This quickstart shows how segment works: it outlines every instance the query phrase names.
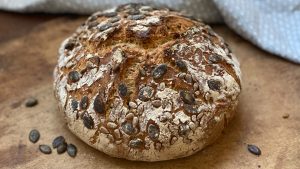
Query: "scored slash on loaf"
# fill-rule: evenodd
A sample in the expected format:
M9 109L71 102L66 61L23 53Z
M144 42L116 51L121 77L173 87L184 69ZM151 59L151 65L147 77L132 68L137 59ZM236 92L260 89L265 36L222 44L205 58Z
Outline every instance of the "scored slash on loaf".
M241 74L238 62L222 38L212 31L210 27L198 21L189 18L169 9L157 9L138 4L128 4L103 12L98 12L89 17L86 22L79 27L74 34L63 42L59 50L58 63L54 72L54 90L60 109L66 116L68 127L72 132L89 145L111 156L132 160L149 161L157 161L166 160L188 156L202 149L213 142L219 135L233 115L236 108L241 87Z

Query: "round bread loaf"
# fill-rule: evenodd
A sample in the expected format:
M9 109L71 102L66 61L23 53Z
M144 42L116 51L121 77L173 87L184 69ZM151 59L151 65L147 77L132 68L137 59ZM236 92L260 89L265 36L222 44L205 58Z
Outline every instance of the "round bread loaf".
M138 4L128 4L103 12L98 12L89 17L85 23L80 26L74 34L63 42L59 51L59 60L54 72L54 89L61 111L65 113L68 126L72 132L89 145L111 156L132 160L149 161L157 161L173 159L188 156L195 153L213 142L220 134L233 114L241 88L239 63L222 38L212 31L210 27L196 20L184 16L168 9L156 9Z

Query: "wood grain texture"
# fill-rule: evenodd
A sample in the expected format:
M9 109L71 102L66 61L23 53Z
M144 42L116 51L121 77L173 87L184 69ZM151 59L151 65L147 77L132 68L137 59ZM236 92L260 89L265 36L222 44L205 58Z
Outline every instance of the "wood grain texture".
M243 87L237 112L233 120L215 144L196 154L186 158L162 162L149 163L143 162L134 162L121 159L112 158L90 147L77 138L68 130L62 113L58 112L57 104L53 96L52 83L52 72L57 60L57 50L62 40L71 34L80 23L84 21L85 17L76 18L68 16L55 16L47 18L14 14L0 13L0 81L0 168L83 168L146 169L150 168L171 169L222 168L226 169L237 168L258 168L258 164L262 168L297 169L300 165L300 66L278 58L259 49L241 38L225 26L219 25L212 26L228 43L240 61L243 75ZM67 154L57 155L56 150L50 155L44 155L38 151L38 144L50 144L57 135L64 135L69 143L77 144L78 152L77 158L71 158ZM39 129L41 137L37 144L32 144L28 139L29 131L34 128ZM262 155L258 157L248 153L246 143L254 144L260 147L262 151ZM38 97L39 103L36 107L28 108L24 107L24 99L30 96ZM291 116L287 119L281 118L285 112Z

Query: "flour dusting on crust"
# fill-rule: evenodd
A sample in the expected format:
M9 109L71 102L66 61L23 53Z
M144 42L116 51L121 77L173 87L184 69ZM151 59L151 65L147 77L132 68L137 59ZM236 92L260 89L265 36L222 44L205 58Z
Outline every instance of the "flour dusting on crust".
M58 64L54 72L54 84L55 94L59 102L59 107L65 113L69 129L89 145L112 156L131 160L150 161L158 161L184 157L195 153L213 142L219 135L233 115L241 88L241 74L238 62L222 38L212 31L210 27L200 22L187 18L176 12L165 9L154 9L148 6L137 4L129 4L102 12L98 12L89 17L85 23L77 29L75 33L63 42L59 50Z

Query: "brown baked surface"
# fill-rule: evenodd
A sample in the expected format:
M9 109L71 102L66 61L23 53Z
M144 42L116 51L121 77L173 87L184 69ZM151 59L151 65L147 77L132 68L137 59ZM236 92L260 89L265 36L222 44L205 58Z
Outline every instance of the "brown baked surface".
M55 93L62 111L64 112L70 129L83 140L92 146L113 156L132 160L153 161L164 160L182 157L195 153L214 141L219 135L233 115L241 88L239 64L223 39L215 33L209 26L181 15L168 9L154 9L150 7L137 4L131 4L118 7L110 11L98 12L89 17L85 23L79 27L73 35L62 43L59 53L58 65L54 73L55 83Z

